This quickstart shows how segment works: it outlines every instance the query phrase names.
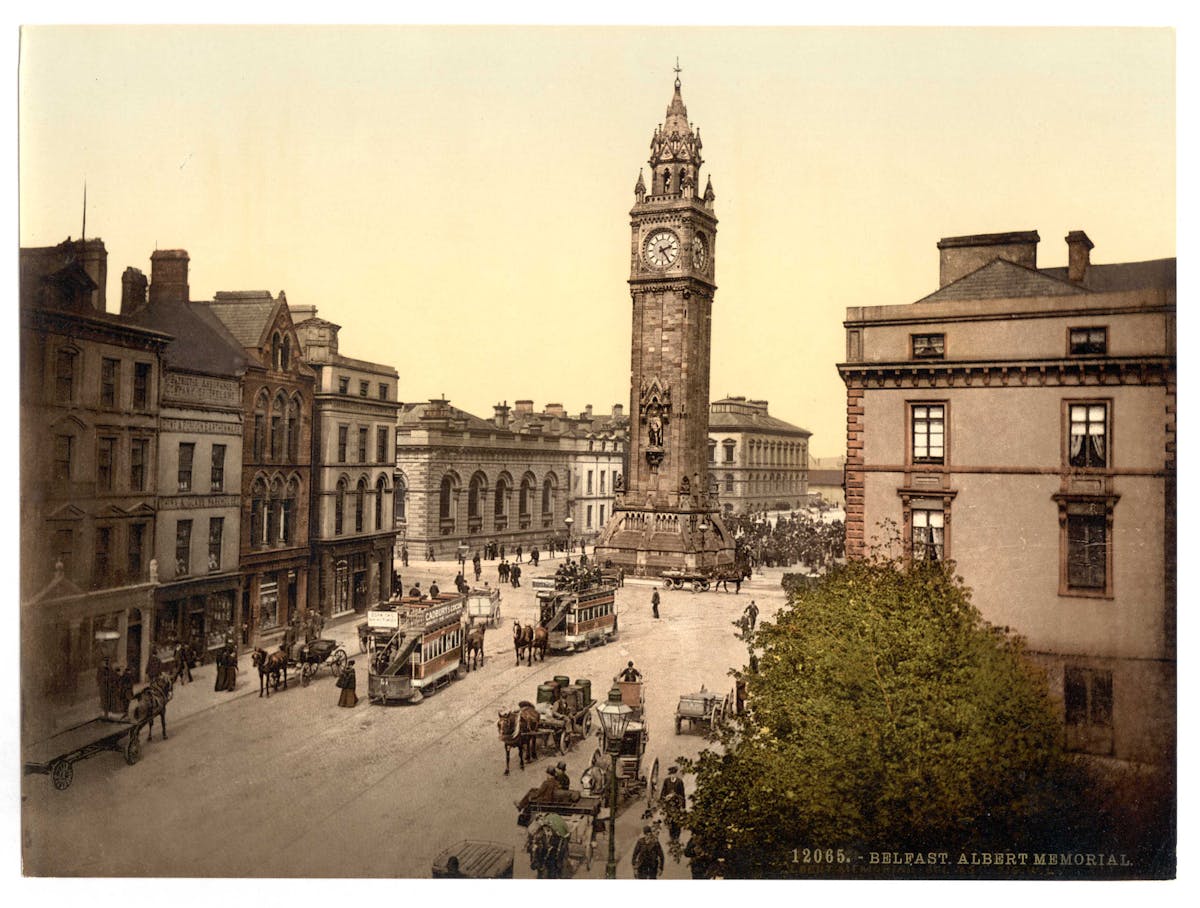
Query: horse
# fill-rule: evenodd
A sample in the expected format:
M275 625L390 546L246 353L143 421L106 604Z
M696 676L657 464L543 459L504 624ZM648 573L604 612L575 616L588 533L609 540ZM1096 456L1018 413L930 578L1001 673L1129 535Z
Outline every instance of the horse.
M566 868L569 854L569 838L562 837L547 823L543 822L527 834L526 849L530 856L530 869L536 872L538 879L561 879Z
M463 662L469 669L482 665L484 658L484 640L486 629L486 623L481 623L471 627L467 634Z
M539 722L539 714L535 706L528 701L520 701L518 709L510 712L499 711L497 726L500 739L505 744L506 776L510 771L510 751L515 747L518 751L520 769L524 770L526 761L532 762L536 757L536 732Z
M541 661L544 662L548 645L549 633L544 626L539 626L535 628L527 628L527 630L532 630L532 642L530 646L531 655L530 664L532 664L532 656L535 651Z
M165 717L166 705L173 695L172 681L163 673L146 685L136 696L136 703L133 708L133 717L136 722L145 722L149 730L148 741L153 739L153 718L159 716L163 740L167 739Z
M255 648L252 655L252 663L258 670L260 678L260 697L266 695L269 699L272 683L277 692L282 674L283 688L287 690L287 673L288 663L286 654L281 651L269 654L261 648Z
M522 658L522 653L528 650L529 665L532 665L532 655L533 633L531 625L522 627L519 621L514 620L513 631L513 640L516 657L516 664L519 665Z
M749 567L745 565L735 566L732 571L724 571L717 574L713 583L714 591L719 587L724 591L728 593L728 584L732 582L736 584L747 581L751 577L751 572Z

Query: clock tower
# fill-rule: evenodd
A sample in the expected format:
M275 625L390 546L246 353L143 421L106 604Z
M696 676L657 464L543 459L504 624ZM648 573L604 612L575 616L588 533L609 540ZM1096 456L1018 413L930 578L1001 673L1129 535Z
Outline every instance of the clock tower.
M733 543L720 517L716 490L710 487L708 464L708 433L711 312L716 286L714 280L716 229L711 178L700 193L701 139L686 117L677 66L673 97L650 142L648 191L644 174L639 172L631 215L630 282L632 301L632 333L629 473L616 493L615 509L596 546L596 557L639 575L656 575L668 569L702 570L733 565Z

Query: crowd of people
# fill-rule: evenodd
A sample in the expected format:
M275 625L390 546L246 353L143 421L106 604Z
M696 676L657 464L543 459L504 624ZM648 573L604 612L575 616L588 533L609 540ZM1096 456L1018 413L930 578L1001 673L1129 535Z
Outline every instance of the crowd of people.
M739 550L743 551L753 566L776 567L800 566L819 573L845 557L845 529L843 521L837 520L828 523L814 519L806 513L794 511L771 520L760 515L735 516L726 518L727 527L738 541Z

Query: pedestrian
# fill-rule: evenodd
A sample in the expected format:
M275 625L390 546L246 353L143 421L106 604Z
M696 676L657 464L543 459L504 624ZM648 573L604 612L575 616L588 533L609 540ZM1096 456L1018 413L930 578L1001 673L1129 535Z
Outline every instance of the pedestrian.
M506 561L502 560L498 566L498 574L500 582L507 583L509 578L509 567Z
M749 621L749 630L752 631L755 629L757 619L759 611L754 600L752 600L746 610L746 615Z
M338 707L352 708L356 706L358 701L356 690L356 673L354 668L355 660L348 660L347 666L342 670L337 681L337 686L341 691L338 702Z
M518 545L516 549L516 562L519 563L522 561L523 551L523 545Z
M435 555L434 548L430 544L427 549L427 556L426 560L429 562L435 561Z
M293 616L285 629L281 646L281 650L290 662L293 658L293 649L298 637L298 628L299 620L298 616Z
M454 581L455 588L460 594L464 593L465 582L462 571L459 571L456 575Z
M618 566L617 573L618 587L623 588L624 584L624 569Z
M512 584L514 588L520 588L520 583L521 569L519 565L514 564L511 569L510 573L512 580Z
M659 614L660 596L659 591L655 589L652 595L651 601L653 617L657 620L660 616Z
M406 545L404 545L401 550L401 554L402 564L403 567L408 567L409 563L409 555L408 550Z
M429 591L429 595L431 599L435 599L439 596L440 590L435 579L431 584Z
M683 813L686 808L686 798L683 781L678 774L677 767L672 766L668 768L668 776L662 783L660 799L666 813L671 842L677 842L679 838Z
M474 574L476 583L480 582L482 569L480 560L477 555L473 563Z
M740 594L740 587L742 583L743 575L741 571L739 570L735 578L735 594Z
M226 651L223 649L216 654L214 661L216 668L216 674L214 684L214 692L223 691L227 689L227 658Z
M180 684L184 684L193 680L189 662L189 658L188 647L181 642L177 642L173 652L176 663L175 672L171 680ZM183 679L186 673L186 681Z
M499 550L499 556L502 561L505 559L506 551L505 545L501 544Z
M223 650L226 669L225 685L223 689L226 691L234 691L236 687L237 671L237 652L235 646L230 642Z
M632 861L637 879L657 879L663 869L665 858L661 845L651 826L646 824L643 829L643 835L638 839L633 852Z
M530 556L530 560L533 566L537 567L540 558L540 554L539 549L535 546L531 551Z
M408 594L410 598L421 599L423 598L423 593L420 587L420 583L418 580L410 589Z
M134 676L132 668L128 666L116 676L116 701L114 705L114 712L122 716L127 716L130 702L133 698Z

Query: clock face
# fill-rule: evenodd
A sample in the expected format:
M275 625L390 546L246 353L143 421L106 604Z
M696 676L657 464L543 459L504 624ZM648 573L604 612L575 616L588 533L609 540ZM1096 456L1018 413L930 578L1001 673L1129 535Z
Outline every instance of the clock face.
M692 255L694 267L698 270L702 270L706 267L708 256L708 250L706 238L701 234L696 234L692 240Z
M644 257L651 266L662 269L671 266L678 260L680 252L680 240L672 230L660 229L650 234L644 242Z

